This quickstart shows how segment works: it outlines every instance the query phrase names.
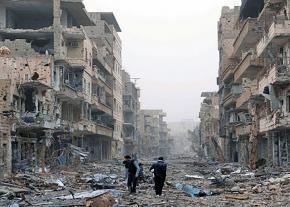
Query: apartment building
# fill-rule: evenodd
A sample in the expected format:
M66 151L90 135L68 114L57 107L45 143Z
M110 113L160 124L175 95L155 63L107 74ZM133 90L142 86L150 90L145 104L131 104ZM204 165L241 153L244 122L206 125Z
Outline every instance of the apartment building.
M219 128L219 133L220 137L224 138L223 145L223 150L226 161L232 161L236 142L233 135L233 129L230 125L230 112L235 109L235 100L241 92L241 87L233 82L233 70L236 64L237 64L234 58L232 58L233 44L238 32L234 28L235 24L239 17L239 6L232 9L223 6L220 19L218 23L218 46L220 62L219 63L219 70L218 72L219 76L217 80L219 87L219 121L220 119Z
M169 130L167 126L167 124L164 120L164 117L166 117L166 113L165 113L161 110L140 110L139 118L138 122L138 126L140 133L140 152L141 156L146 157L156 156L160 156L160 155L164 156L168 155L170 146L169 145Z
M89 161L97 160L110 159L114 150L121 151L115 143L122 142L121 133L123 125L117 122L122 121L122 101L119 100L119 107L117 107L117 88L118 88L116 79L121 77L121 72L116 76L116 70L120 70L121 48L117 33L121 31L112 13L97 13L103 24L96 20L93 15L87 13L81 0L45 0L41 1L35 0L16 1L2 0L0 4L0 65L1 70L0 77L0 163L4 164L4 169L6 174L19 170L22 166L36 169L51 164L52 159L59 160L64 148L68 146L80 147L87 152ZM115 132L117 123L120 125L120 130Z
M228 20L234 20L230 27L235 35L234 42L229 42L226 44L220 44L220 51L225 52L226 48L230 48L229 57L235 60L232 67L228 71L221 70L218 78L220 89L227 84L226 80L239 88L239 95L235 96L227 96L220 90L222 100L220 115L225 118L220 120L223 124L220 128L221 133L229 143L229 147L226 151L229 160L242 162L249 164L255 169L256 163L259 159L265 159L268 164L279 165L284 165L288 164L290 159L289 132L289 122L288 118L289 112L289 87L290 83L289 68L289 54L290 26L289 17L290 1L274 0L257 1L243 0L239 12L236 7L236 13L231 13L229 9L223 10L220 22L219 39L220 43L223 42L223 37L227 34L225 14L228 14ZM226 68L223 56L220 55L221 59L220 64L221 68ZM231 107L227 108L225 103L231 102ZM230 74L227 80L224 74Z
M139 152L140 148L139 138L140 135L137 127L138 125L138 119L140 108L140 100L139 102L140 94L140 90L136 85L131 79L130 75L124 70L122 70L123 93L123 113L124 121L123 126L124 148L124 154L130 154Z
M111 76L112 86L111 88L113 93L111 94L112 100L114 128L112 147L114 155L119 156L123 153L123 139L122 135L123 125L123 96L122 91L123 87L122 82L122 43L118 33L122 31L113 13L109 12L90 12L89 15L91 19L92 19L96 26L91 26L85 27L87 33L97 46L103 55L105 55L105 61L111 69Z
M216 92L203 92L201 95L204 99L201 105L199 116L200 120L199 130L200 136L200 145L203 149L204 151L204 155L210 159L218 160L222 162L224 161L223 153L222 150L222 146L224 146L224 139L223 139L218 136L219 132L219 94Z

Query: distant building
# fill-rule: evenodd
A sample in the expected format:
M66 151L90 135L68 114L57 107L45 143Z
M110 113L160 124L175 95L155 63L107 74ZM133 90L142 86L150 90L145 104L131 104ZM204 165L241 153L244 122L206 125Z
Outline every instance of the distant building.
M156 156L161 156L159 155L165 156L169 154L170 153L169 140L170 142L169 135L169 130L167 126L167 123L163 120L166 115L162 110L141 110L139 115L138 128L140 132L140 143L139 141L140 148L140 152L141 156L149 157Z
M131 81L130 75L124 70L122 70L123 93L123 113L124 121L123 126L124 148L124 154L129 154L136 153L139 151L139 147L140 135L137 127L138 123L138 117L140 109L140 103L139 99L140 95L140 89L136 87L135 83Z
M199 128L200 132L200 145L204 150L204 152L205 156L211 159L217 159L221 161L224 161L223 153L221 148L223 140L219 138L219 97L218 93L214 92L203 92L201 96L205 98L204 99L201 105L199 116L200 120L200 124Z

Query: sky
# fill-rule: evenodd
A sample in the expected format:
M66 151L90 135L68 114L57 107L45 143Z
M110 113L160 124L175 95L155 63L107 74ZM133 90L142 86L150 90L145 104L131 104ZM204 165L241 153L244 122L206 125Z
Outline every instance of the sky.
M166 121L173 122L189 119L199 120L198 115L202 100L200 96L202 91L217 91L216 81L218 66L217 31L217 22L219 18L222 6L229 6L240 5L241 0L133 0L84 0L87 11L109 11L114 13L122 30L121 36L123 47L122 55L123 61L123 68L130 73L132 78L141 78L136 82L141 91L141 108L146 109L163 109L167 114Z

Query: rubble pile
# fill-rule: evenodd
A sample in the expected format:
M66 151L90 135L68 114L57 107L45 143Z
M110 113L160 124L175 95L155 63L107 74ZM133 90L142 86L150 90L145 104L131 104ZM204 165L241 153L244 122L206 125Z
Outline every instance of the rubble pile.
M144 206L148 207L153 206L176 206L180 207L195 206L287 206L290 200L290 169L284 168L262 168L253 172L243 165L230 163L224 164L210 163L203 161L198 161L194 158L177 157L168 160L168 170L166 183L164 189L164 194L160 197L156 197L153 189L154 183L149 168L153 161L143 161L145 177L144 181L139 182L137 194L129 194L126 187L126 182L124 178L124 168L121 161L114 161L98 162L91 164L84 164L77 168L64 167L55 169L45 173L28 173L16 174L12 177L8 179L2 179L0 185L0 206L100 206L105 207Z

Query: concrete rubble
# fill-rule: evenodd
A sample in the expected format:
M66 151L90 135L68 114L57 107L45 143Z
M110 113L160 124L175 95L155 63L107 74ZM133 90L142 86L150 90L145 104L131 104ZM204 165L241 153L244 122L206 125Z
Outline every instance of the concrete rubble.
M139 183L137 194L128 194L124 177L124 167L121 161L115 160L111 161L97 162L89 165L85 164L77 168L65 167L60 167L56 169L52 169L46 173L35 173L16 174L9 179L5 179L1 180L0 194L0 206L94 206L114 207L133 206L174 206L178 207L195 206L287 206L289 202L290 191L290 168L262 168L253 171L241 165L229 163L225 164L209 164L205 161L198 161L197 157L180 156L168 160L168 174L164 191L164 195L160 197L155 196L153 188L152 176L148 169L153 161L145 160L141 160L144 164L145 176L149 178L144 182ZM216 183L217 178L222 180ZM264 171L263 175L259 172Z

